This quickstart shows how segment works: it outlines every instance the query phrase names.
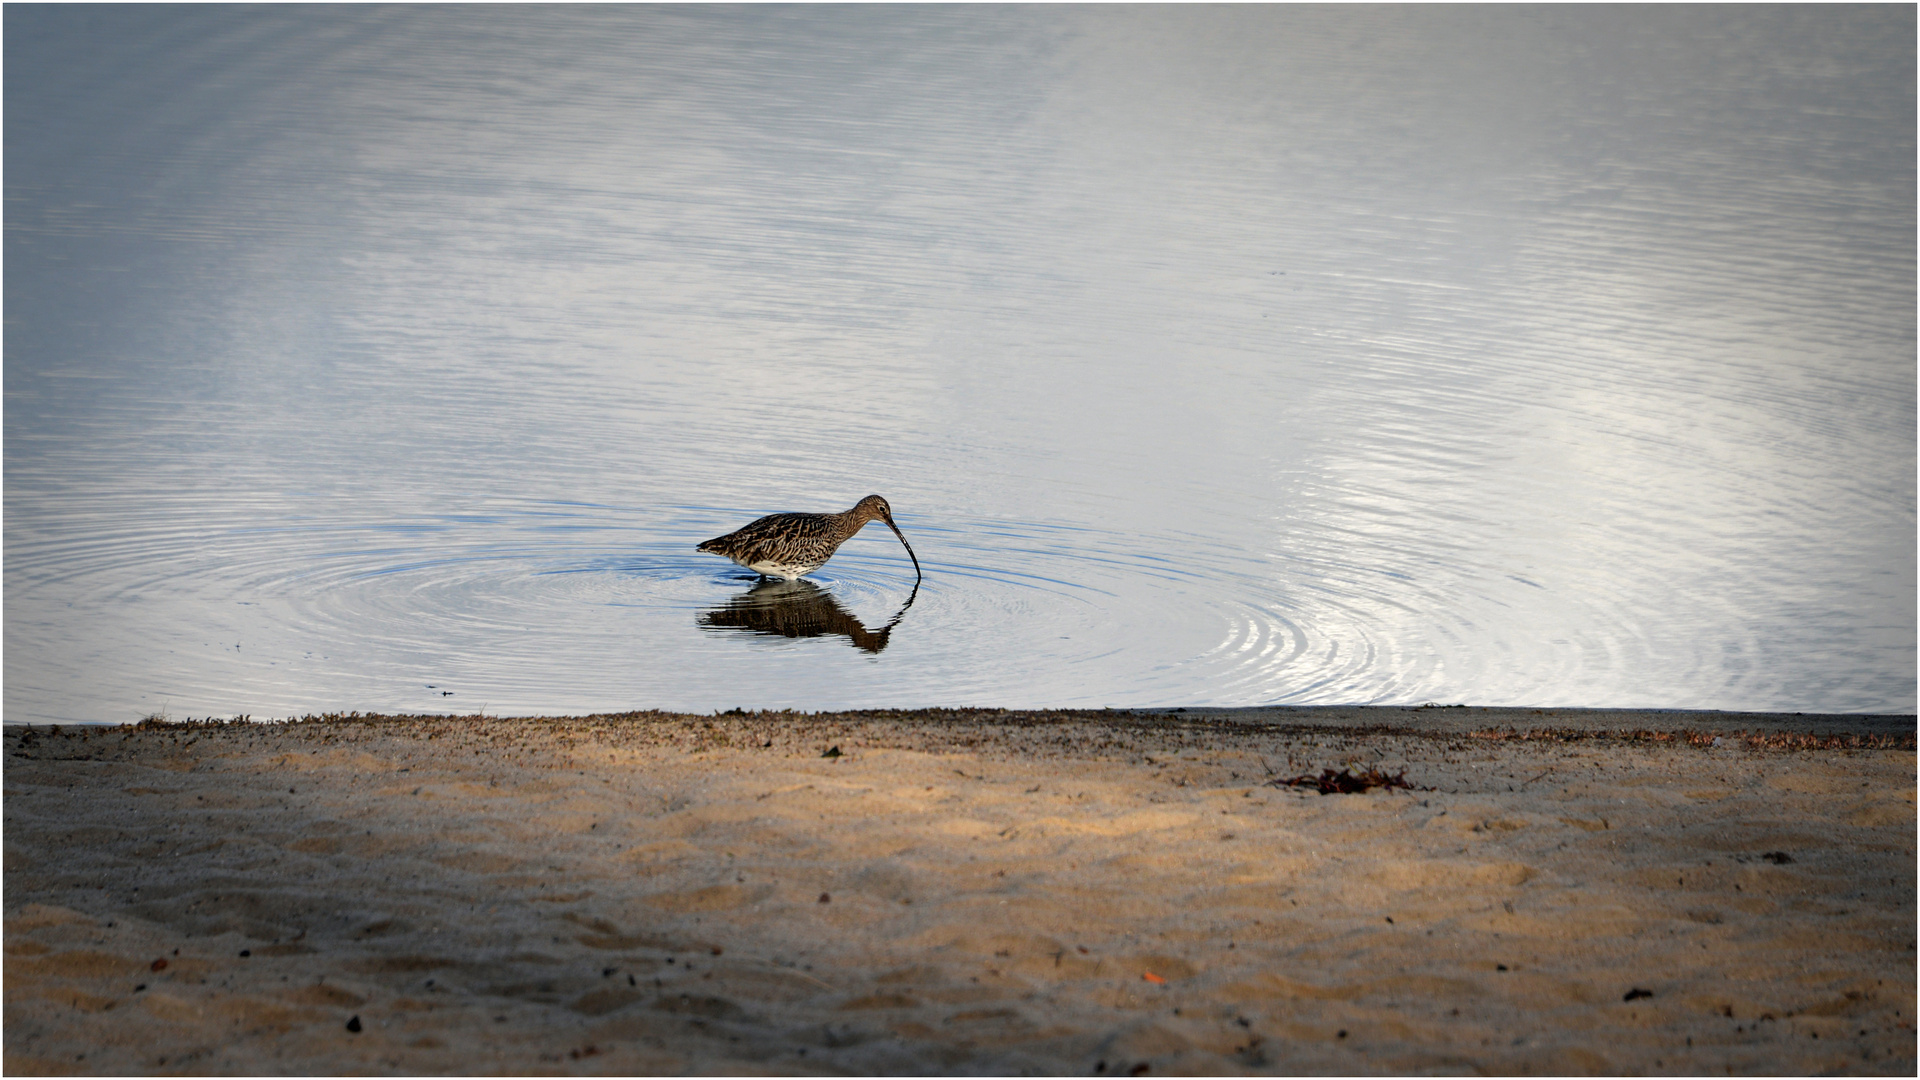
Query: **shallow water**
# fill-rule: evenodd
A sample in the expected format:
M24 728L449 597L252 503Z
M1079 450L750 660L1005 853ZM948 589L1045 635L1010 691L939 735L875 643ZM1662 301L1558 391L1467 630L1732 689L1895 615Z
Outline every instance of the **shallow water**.
M5 711L11 721L386 710L516 713L637 708L1413 702L1911 712L1915 705L1914 14L1912 8L307 8L6 8ZM905 551L876 524L798 589L767 589L693 545L774 510L842 510L867 493L887 495L927 574L917 593Z

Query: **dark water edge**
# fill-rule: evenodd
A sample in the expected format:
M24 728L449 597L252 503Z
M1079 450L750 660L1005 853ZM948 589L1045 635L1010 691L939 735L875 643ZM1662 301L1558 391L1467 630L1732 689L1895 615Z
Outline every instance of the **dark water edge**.
M290 724L335 724L403 728L454 723L576 726L583 730L644 725L758 728L783 724L846 728L850 733L972 728L988 739L994 731L1066 725L1204 733L1210 729L1240 737L1248 733L1453 738L1675 741L1708 748L1739 743L1762 749L1916 749L1916 714L1853 714L1644 709L1545 708L1422 705L1418 706L1325 706L1232 708L1062 709L942 708L827 711L734 710L709 714L648 710L578 715L506 716L436 714L329 713L282 720L247 717L151 718L132 724L60 724L4 723L7 731L58 731L64 728L202 728L244 724L270 729Z
M1598 735L1736 733L1830 736L1905 736L1910 749L1916 732L1916 715L1758 712L1672 709L1621 709L1434 706L1393 707L1389 706L1325 706L1208 710L1137 710L1230 722L1309 729L1377 729L1411 735L1457 735L1492 731L1585 733Z

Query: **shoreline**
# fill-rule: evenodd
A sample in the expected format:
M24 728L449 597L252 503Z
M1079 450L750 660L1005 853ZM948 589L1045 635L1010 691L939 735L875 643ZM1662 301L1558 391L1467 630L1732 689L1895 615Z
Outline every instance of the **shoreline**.
M116 726L5 726L5 1069L10 1073L1082 1073L1675 1072L1912 1074L1915 1067L1915 765L1913 717L1377 707L1249 710L874 710L848 713L630 714L559 718L382 717ZM1401 776L1411 788L1322 795L1285 781L1331 768Z
M111 723L4 722L0 730L108 729L241 723L264 725L457 721L483 723L594 723L607 721L681 723L728 719L782 720L791 722L950 723L1019 724L1098 721L1124 723L1141 719L1196 724L1228 724L1275 732L1346 730L1415 737L1448 736L1495 730L1605 734L1785 734L1819 736L1910 737L1920 730L1917 714L1794 713L1735 710L1431 705L1277 706L1215 707L1185 706L1092 709L1058 708L944 707L802 710L774 709L694 713L671 710L634 710L615 713L500 715L446 713L326 713L284 718L222 717L147 720Z

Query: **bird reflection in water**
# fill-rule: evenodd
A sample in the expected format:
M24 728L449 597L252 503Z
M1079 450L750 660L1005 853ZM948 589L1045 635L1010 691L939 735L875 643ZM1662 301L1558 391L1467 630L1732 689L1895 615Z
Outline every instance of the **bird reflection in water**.
M763 579L756 586L701 616L698 624L704 628L741 630L766 635L793 638L841 635L862 650L875 654L886 648L890 634L917 597L918 582L898 612L881 629L871 630L841 606L832 593L805 579L790 580Z

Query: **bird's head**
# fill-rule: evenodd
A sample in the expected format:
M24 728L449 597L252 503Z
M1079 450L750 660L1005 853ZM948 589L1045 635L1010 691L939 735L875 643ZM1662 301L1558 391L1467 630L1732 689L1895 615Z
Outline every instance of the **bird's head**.
M853 512L861 516L862 521L876 519L883 521L893 531L907 551L915 567L916 573L916 590L921 577L917 557L894 521L891 514L891 509L886 499L876 494L863 498L855 507Z
M863 498L854 508L855 512L861 514L870 520L876 518L885 522L891 526L894 525L889 504L886 499L879 495L875 494Z

